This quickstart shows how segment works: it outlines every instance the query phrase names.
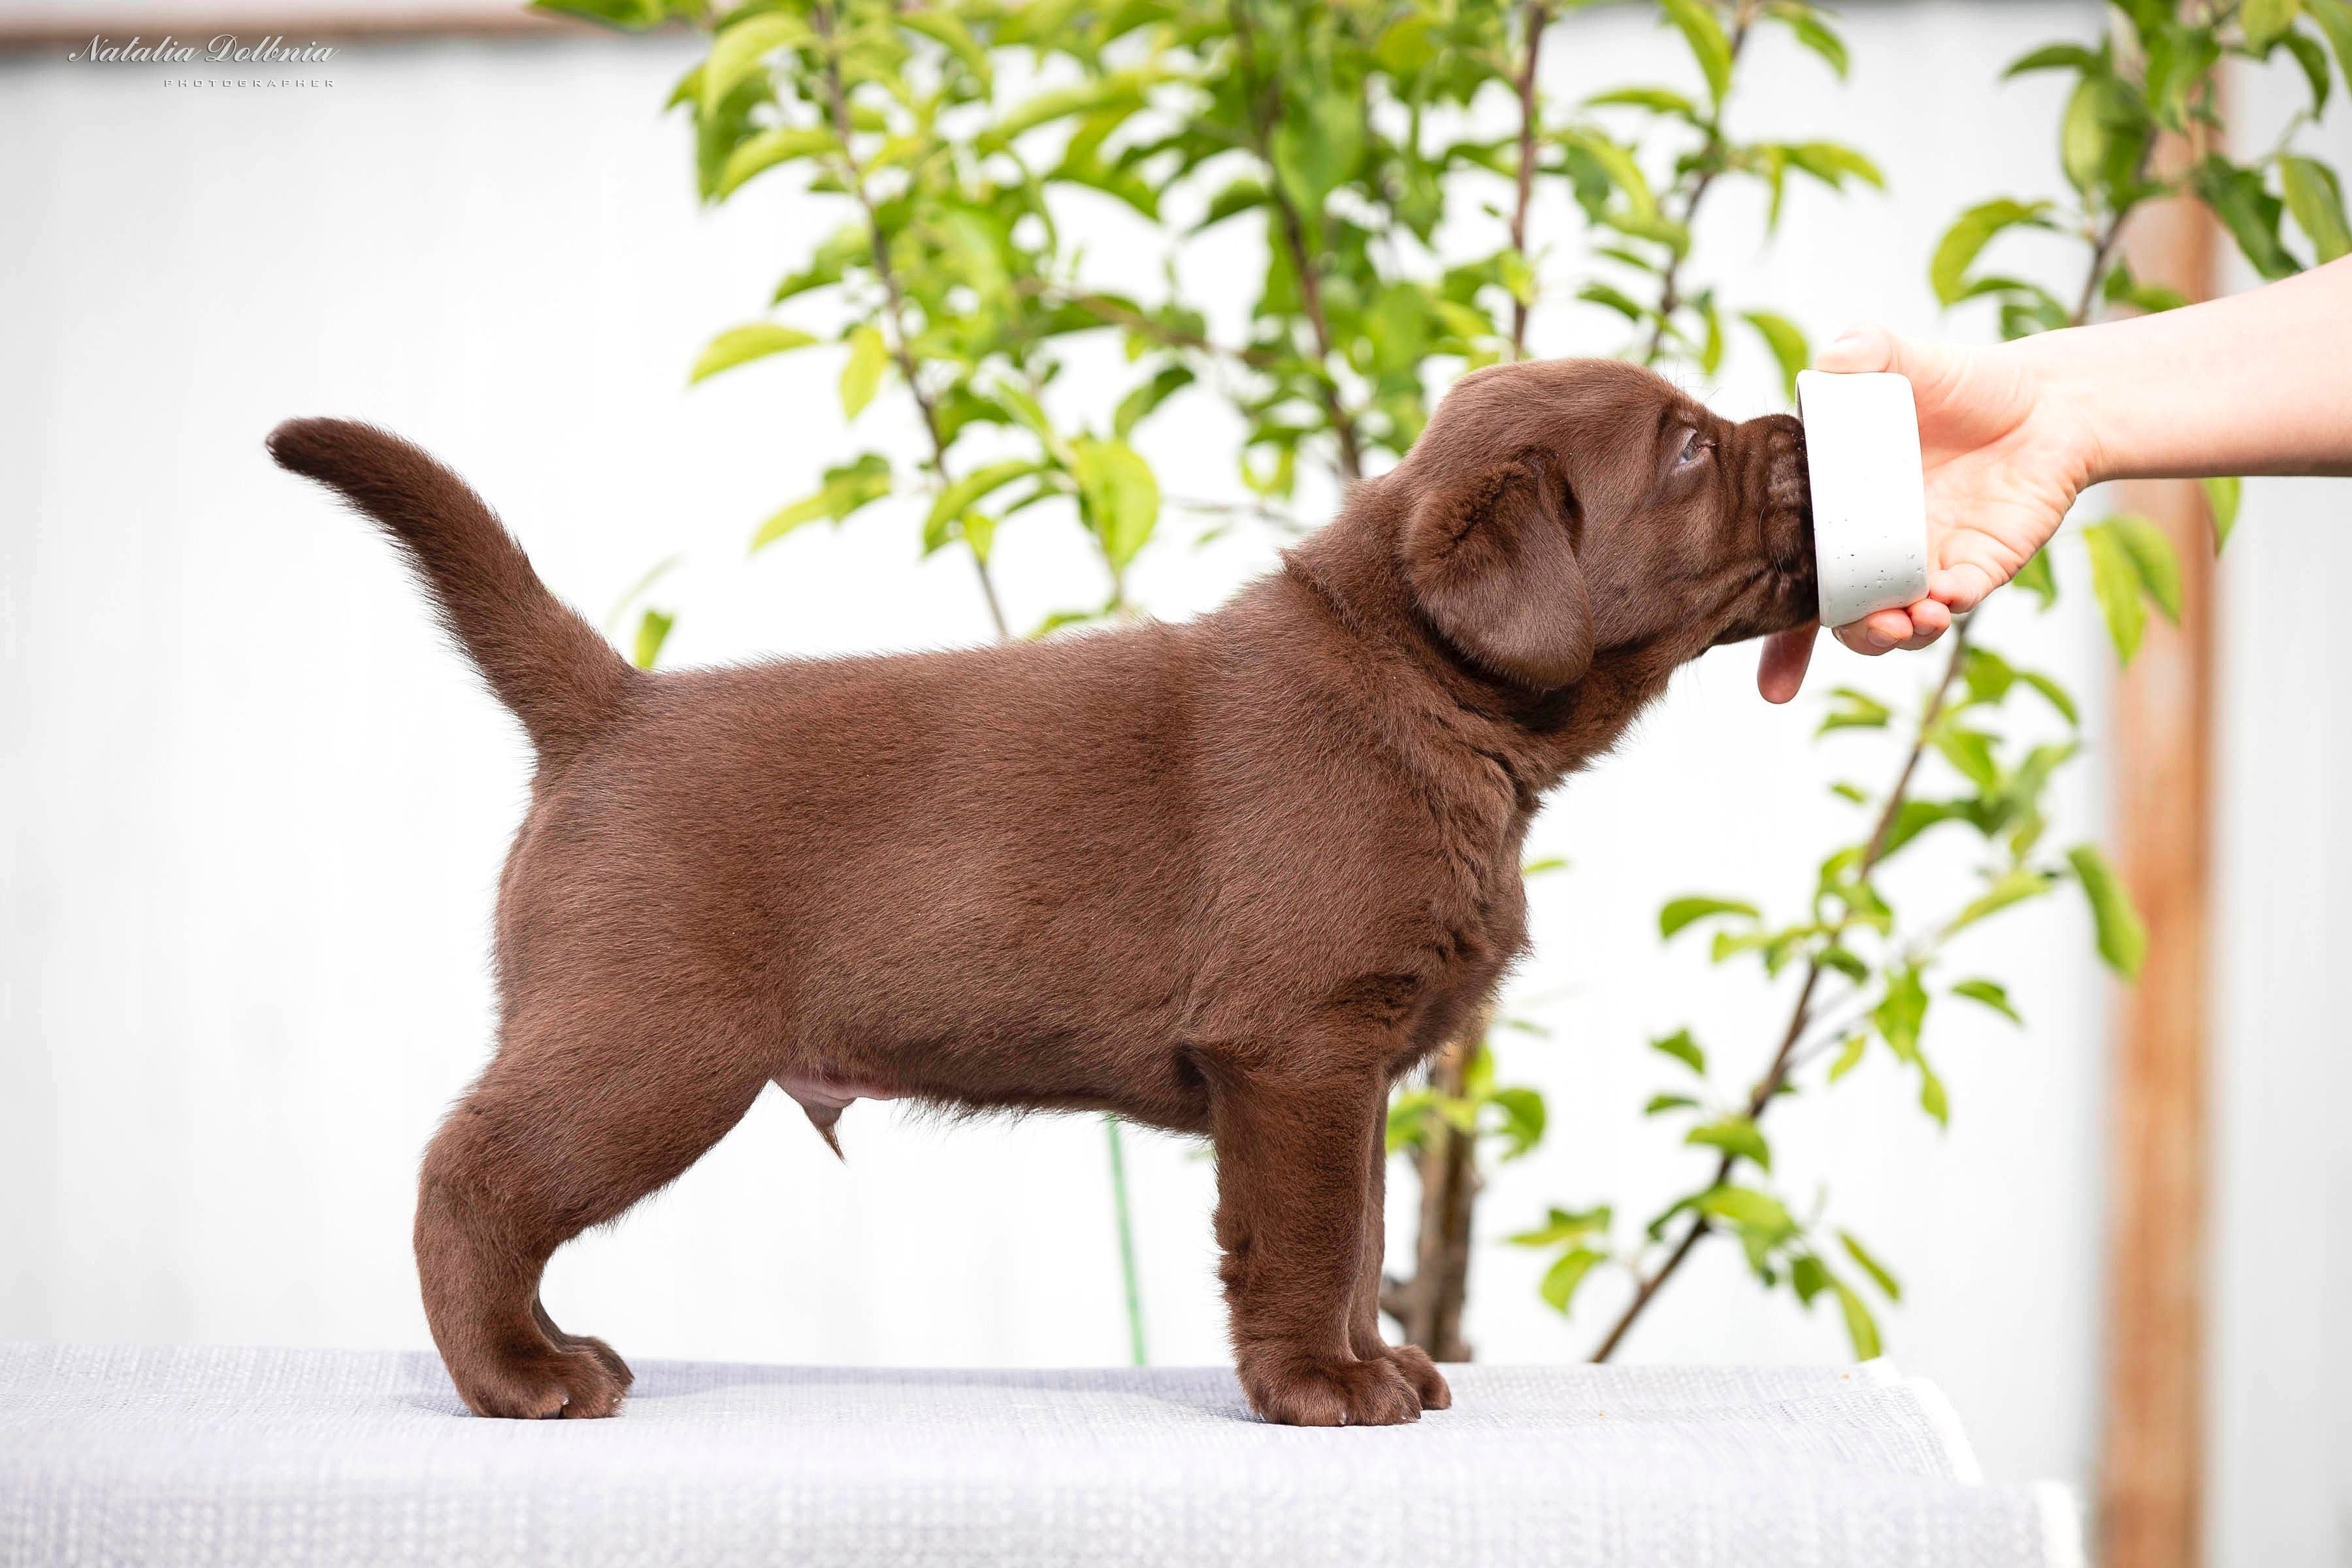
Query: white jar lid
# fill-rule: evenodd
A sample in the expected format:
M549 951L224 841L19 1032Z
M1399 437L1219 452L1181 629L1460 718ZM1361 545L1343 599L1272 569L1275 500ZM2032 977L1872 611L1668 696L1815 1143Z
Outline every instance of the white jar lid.
M1832 374L1808 370L1796 376L1799 416L1805 428L1822 624L1835 627L1878 610L1906 605L1925 596L1928 583L1923 469L1915 402L1908 379L1892 373Z

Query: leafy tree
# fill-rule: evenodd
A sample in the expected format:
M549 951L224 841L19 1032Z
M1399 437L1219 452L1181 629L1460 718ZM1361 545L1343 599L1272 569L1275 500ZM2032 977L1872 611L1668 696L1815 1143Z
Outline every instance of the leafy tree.
M1676 79L1556 103L1540 89L1540 63L1577 30L1581 5L1485 0L755 0L715 13L697 0L539 0L627 28L684 21L710 39L671 101L692 124L695 179L708 202L792 199L833 216L795 245L764 313L717 336L691 369L694 381L780 355L824 355L853 423L881 399L920 438L911 461L874 438L752 530L754 550L819 521L918 527L925 552L961 552L1002 638L1134 613L1133 569L1175 512L1203 536L1236 526L1295 531L1299 503L1392 462L1420 433L1436 390L1465 369L1569 346L1714 374L1738 345L1766 354L1789 384L1811 351L1795 321L1693 267L1693 237L1733 184L1760 185L1773 228L1791 178L1842 191L1884 183L1869 157L1838 142L1747 139L1737 126L1736 91L1759 30L1783 29L1840 79L1851 64L1832 16L1802 0L1656 0L1688 56ZM1673 1079L1643 1110L1706 1158L1705 1178L1622 1240L1612 1203L1559 1209L1513 1239L1553 1255L1542 1293L1565 1314L1596 1269L1630 1270L1633 1300L1600 1340L1604 1359L1709 1237L1737 1239L1763 1286L1837 1301L1858 1355L1879 1344L1870 1295L1895 1296L1895 1277L1862 1241L1773 1190L1769 1113L1788 1094L1819 1091L1878 1048L1916 1075L1921 1106L1939 1124L1951 1110L1925 1044L1930 1006L1949 997L2017 1019L1999 981L1939 973L1951 937L2069 884L2089 898L2104 960L2128 975L2141 947L2136 917L2095 847L2048 845L2047 788L2079 750L2072 696L1983 645L1973 622L1955 630L1941 676L1907 716L1854 689L1833 691L1822 734L1893 740L1883 791L1840 784L1859 824L1778 919L1736 897L1678 897L1661 910L1659 931L1799 994L1745 1091L1715 1089L1708 1052L1685 1030L1650 1043ZM2173 301L2116 261L2119 225L2137 204L2179 190L2208 202L2265 276L2296 266L2283 213L2323 258L2347 246L2336 174L2283 145L2249 166L2228 162L2209 85L2221 59L2290 52L2310 82L2315 117L2352 58L2346 0L2271 0L2188 15L2137 0L2105 43L2040 49L2012 68L2076 73L2061 135L2072 198L1991 201L1965 213L1937 250L1930 279L1946 304L1990 299L2011 334ZM1542 1096L1497 1077L1496 1035L1482 1021L1394 1102L1390 1143L1419 1173L1424 1201L1412 1269L1385 1298L1411 1339L1459 1358L1481 1163L1526 1155L1545 1135ZM992 550L1002 530L1057 510L1080 523L1101 592L1024 626L1009 618ZM2150 527L2120 517L2077 528L2118 653L2128 658L2147 610L2178 614L2178 570ZM1241 504L1171 499L1145 450L1153 421L1181 399L1214 398L1237 417ZM1985 855L1979 882L1922 922L1897 915L1882 874L1928 832L1974 834ZM1973 270L2000 235L2025 226L2079 234L2088 258L2071 301L2027 279ZM1087 245L1119 225L1150 237L1164 261L1154 285L1102 275ZM1252 242L1239 327L1220 324L1238 280L1193 265L1241 226ZM1059 384L1078 362L1122 366L1120 396L1077 399ZM2195 160L2160 178L2149 163L2160 132L2188 139ZM656 659L672 617L644 610L634 638L640 663ZM2058 586L2041 561L2021 580L2047 608ZM1122 1192L1131 1335L1144 1353ZM2216 486L2217 537L2234 515L2234 485Z

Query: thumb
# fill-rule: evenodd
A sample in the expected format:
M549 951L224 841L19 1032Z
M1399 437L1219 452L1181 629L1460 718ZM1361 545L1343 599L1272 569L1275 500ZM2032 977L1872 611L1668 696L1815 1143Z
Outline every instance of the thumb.
M1840 336L1822 348L1815 356L1815 368L1826 372L1851 374L1898 370L1903 344L1889 330L1874 323L1858 323L1848 327Z
M1888 372L1903 375L1931 400L1950 387L1961 365L1958 356L1949 345L1904 338L1875 323L1859 323L1852 326L1816 354L1815 369L1842 374Z

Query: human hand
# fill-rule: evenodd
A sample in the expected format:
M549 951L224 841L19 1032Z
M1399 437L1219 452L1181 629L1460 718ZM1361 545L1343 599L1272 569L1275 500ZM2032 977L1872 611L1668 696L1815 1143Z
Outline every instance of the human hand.
M2042 358L2023 344L1973 348L1912 342L1874 325L1853 328L1817 355L1818 369L1844 373L1893 371L1912 382L1921 435L1929 563L1928 595L1908 606L1881 611L1832 631L1850 649L1868 655L1927 647L1996 587L2007 583L2053 534L2091 471L2092 439L2087 423L2042 373ZM1787 702L1801 689L1817 628L1809 626L1769 637L1759 668L1759 690L1770 702Z

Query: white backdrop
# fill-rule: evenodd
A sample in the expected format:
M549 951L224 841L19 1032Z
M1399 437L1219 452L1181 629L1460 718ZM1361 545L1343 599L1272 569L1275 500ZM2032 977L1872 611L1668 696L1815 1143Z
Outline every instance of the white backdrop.
M654 600L681 611L673 659L949 645L986 632L964 561L919 562L904 513L743 554L752 526L846 450L828 359L814 352L685 390L683 370L712 331L753 315L817 213L782 184L705 214L691 200L682 124L657 113L686 43L585 40L347 49L320 89L168 88L162 70L0 58L0 810L6 823L0 985L0 1336L424 1345L406 1242L414 1162L435 1120L484 1058L489 894L524 789L525 752L370 532L266 463L259 437L289 413L350 412L398 427L451 459L500 507L552 585L597 617L657 558L686 554ZM2352 715L2320 685L2277 679L2328 658L2329 594L2309 554L2352 565L2339 487L2255 486L2233 561L2229 944L2217 1542L2308 1562L2345 1549L2347 1362L2326 1331L2352 1300L2352 1263L2331 1237L2329 1200L2352 1194L2331 1115L2347 1100L2323 963L2350 846L2325 812ZM1064 1364L1125 1353L1100 1126L1090 1119L942 1128L861 1105L844 1121L845 1167L775 1095L672 1191L554 1264L551 1310L630 1353L814 1362ZM1886 1321L1891 1352L1951 1391L1995 1476L2085 1479L2095 1442L2103 981L2077 908L2058 900L2000 925L1959 962L2009 978L2031 1025L2021 1036L1985 1015L1940 1021L1955 1123L1938 1137L1885 1064L1777 1113L1786 1178L1879 1246L1909 1288ZM1788 907L1845 817L1824 781L1888 766L1870 741L1812 745L1819 691L1843 680L1907 693L1930 667L1825 649L1807 704L1775 711L1753 697L1748 649L1706 658L1617 759L1562 794L1535 834L1574 868L1538 884L1538 951L1516 993L1555 1033L1513 1046L1505 1071L1553 1093L1551 1140L1499 1178L1483 1210L1497 1235L1562 1202L1662 1200L1694 1167L1633 1110L1663 1078L1640 1041L1685 1023L1745 1075L1785 1005L1654 942L1655 903L1681 890L1749 891ZM1748 128L1851 139L1885 164L1893 192L1837 202L1797 188L1778 247L1727 202L1696 263L1734 301L1784 305L1821 340L1857 315L1936 331L1923 258L1960 204L2055 182L2050 79L1996 86L2000 67L2032 44L2095 26L2092 9L1924 5L1852 15L1853 85L1776 47L1757 64L1738 110ZM1221 1359L1204 1161L1171 1140L1130 1142L1154 1359ZM1824 1360L1844 1353L1835 1316L1759 1300L1733 1255L1705 1253L1629 1346L1640 1359ZM1488 1360L1580 1356L1620 1299L1596 1283L1567 1326L1534 1298L1538 1259L1482 1249L1470 1334ZM2086 696L2093 756L2061 792L2065 832L2100 833L2103 655L2084 606L2047 619L2003 604L1993 636ZM1549 84L1560 95L1685 69L1643 19L1596 12ZM1269 542L1240 535L1205 551L1156 544L1136 574L1155 610L1187 614L1265 563ZM1012 529L1000 549L1015 622L1098 595L1056 521ZM1202 407L1158 432L1157 456L1223 447L1223 416ZM1752 353L1712 395L1735 414L1775 405ZM1561 314L1546 350L1612 347L1599 317ZM904 397L884 397L856 434L904 448ZM1169 461L1188 492L1230 488ZM1113 236L1098 259L1151 265Z

